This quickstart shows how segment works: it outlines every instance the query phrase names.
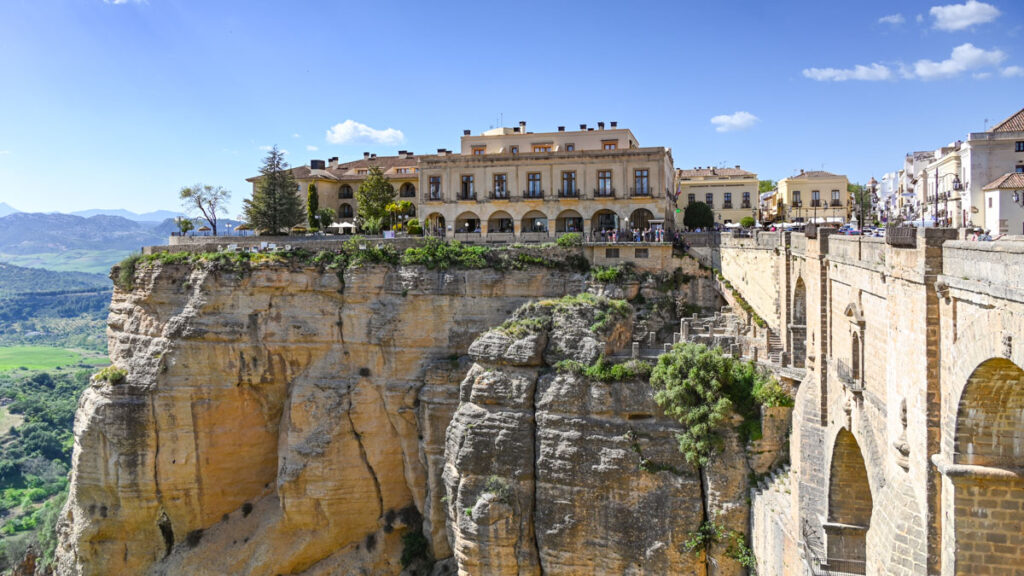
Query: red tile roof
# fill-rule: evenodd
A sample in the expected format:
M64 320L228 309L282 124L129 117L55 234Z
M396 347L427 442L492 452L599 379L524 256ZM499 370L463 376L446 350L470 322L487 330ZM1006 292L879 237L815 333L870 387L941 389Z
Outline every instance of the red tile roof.
M989 132L1009 132L1024 131L1024 108L995 126Z
M789 180L803 179L814 178L838 178L843 176L824 171L806 171L798 175L787 178Z
M1024 173L1010 172L999 177L987 185L983 187L983 191L996 190L1024 190Z
M678 177L687 178L713 176L757 176L754 173L737 168L710 168L681 169L677 169L676 173Z

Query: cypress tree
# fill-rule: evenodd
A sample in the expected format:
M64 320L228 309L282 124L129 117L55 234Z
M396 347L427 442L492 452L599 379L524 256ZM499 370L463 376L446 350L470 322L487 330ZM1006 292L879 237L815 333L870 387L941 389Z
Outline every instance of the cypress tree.
M287 234L290 228L303 221L303 209L296 182L282 153L276 145L268 153L260 169L261 176L251 199L244 200L244 213L249 225L263 235L274 235Z
M319 228L319 209L317 189L315 183L310 183L308 188L307 199L307 217L310 229L313 230Z

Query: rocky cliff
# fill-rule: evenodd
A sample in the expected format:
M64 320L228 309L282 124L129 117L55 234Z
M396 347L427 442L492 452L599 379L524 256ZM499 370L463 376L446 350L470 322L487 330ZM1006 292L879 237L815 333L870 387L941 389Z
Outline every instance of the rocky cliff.
M98 380L82 396L77 417L70 495L59 529L59 574L426 574L454 570L462 574L739 574L739 570L713 549L709 558L688 553L684 544L706 520L745 524L746 466L738 446L728 464L699 474L683 462L674 437L679 425L660 414L642 368L614 371L600 359L630 348L631 341L655 343L669 337L678 314L715 299L712 292L686 276L638 281L588 290L587 275L555 267L437 271L418 266L370 265L334 272L289 260L240 269L207 264L162 264L158 260L138 269L132 290L115 290L108 331L112 361L127 374ZM633 298L634 307L603 295Z

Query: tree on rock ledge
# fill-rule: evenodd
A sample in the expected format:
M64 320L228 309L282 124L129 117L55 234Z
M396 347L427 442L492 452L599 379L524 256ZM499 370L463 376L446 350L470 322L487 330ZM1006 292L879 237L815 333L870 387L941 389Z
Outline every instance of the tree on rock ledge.
M280 150L275 145L268 153L260 170L261 175L251 199L244 200L244 214L250 227L257 230L264 235L272 235L287 234L291 228L305 219L302 201L298 194L297 185L292 173Z

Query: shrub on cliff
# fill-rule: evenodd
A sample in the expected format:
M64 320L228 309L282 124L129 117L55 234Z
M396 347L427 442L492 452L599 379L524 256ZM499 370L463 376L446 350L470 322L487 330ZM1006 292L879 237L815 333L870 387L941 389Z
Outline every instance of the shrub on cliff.
M559 237L556 242L559 247L574 247L582 245L582 236L580 233L570 232Z
M485 256L489 250L487 247L479 246L464 245L457 241L448 242L431 236L420 247L411 247L406 250L401 259L401 263L405 265L422 265L430 269L447 269L451 267L478 268L483 268L488 265Z
M117 266L117 272L113 279L115 286L124 291L131 291L134 287L134 280L137 264L143 257L139 254L131 254L123 259Z
M672 350L660 356L651 376L651 383L656 389L655 399L668 415L674 417L685 427L677 437L680 449L689 463L695 466L705 466L720 447L721 439L718 432L731 411L739 414L745 421L738 431L742 440L747 440L759 429L760 407L769 402L779 406L785 395L769 375L758 369L752 363L739 361L723 354L720 348L709 348L701 344L681 343L674 346Z

